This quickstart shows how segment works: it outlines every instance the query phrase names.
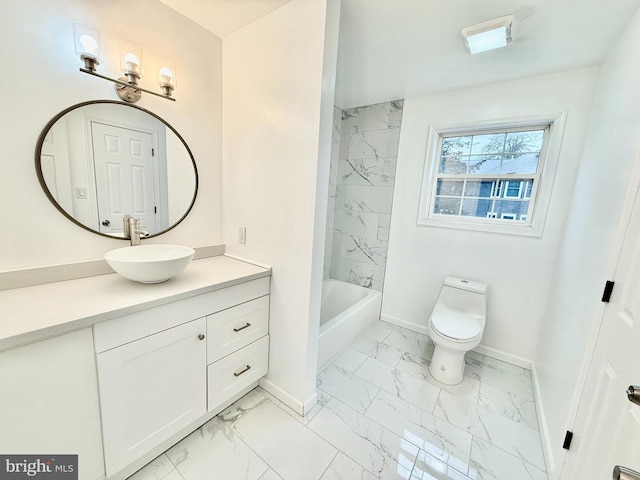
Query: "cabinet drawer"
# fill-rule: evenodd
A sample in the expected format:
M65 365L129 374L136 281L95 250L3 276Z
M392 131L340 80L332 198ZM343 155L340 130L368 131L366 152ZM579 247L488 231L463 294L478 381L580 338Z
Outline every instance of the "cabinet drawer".
M217 313L207 316L207 359L210 364L261 338L268 334L269 304L269 296L267 295Z
M242 283L156 307L148 309L94 325L94 337L96 353L100 353L110 349L176 326L263 296L269 294L270 277L264 277L251 281Z
M269 336L265 336L240 350L208 366L208 411L212 410L228 399L266 374L268 369Z

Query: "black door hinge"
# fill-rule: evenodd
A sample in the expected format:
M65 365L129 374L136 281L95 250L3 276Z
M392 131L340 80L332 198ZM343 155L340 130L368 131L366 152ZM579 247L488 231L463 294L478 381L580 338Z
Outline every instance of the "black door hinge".
M601 302L609 303L610 301L614 285L614 281L606 281L606 282Z
M157 206L154 206L154 214L157 214Z
M563 449L569 450L572 440L573 436L573 432L567 430L563 444Z
M155 150L156 149L152 148L152 156L155 156Z

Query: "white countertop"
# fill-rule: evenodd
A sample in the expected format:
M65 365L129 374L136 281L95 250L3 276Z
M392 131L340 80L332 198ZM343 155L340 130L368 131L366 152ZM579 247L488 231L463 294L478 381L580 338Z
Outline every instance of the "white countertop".
M222 255L195 260L179 275L162 284L140 284L126 279L115 273L10 290L0 291L0 351L12 348L87 327L99 322L139 311L270 275L272 270Z

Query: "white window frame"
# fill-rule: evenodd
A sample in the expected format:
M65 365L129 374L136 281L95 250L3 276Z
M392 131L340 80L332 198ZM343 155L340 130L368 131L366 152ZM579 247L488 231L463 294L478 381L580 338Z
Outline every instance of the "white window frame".
M427 146L417 225L462 229L507 234L541 237L548 212L565 126L566 112L555 113L535 115L524 117L450 125L430 125L428 133ZM534 127L549 128L540 156L537 173L531 176L538 183L532 196L529 200L532 205L522 221L504 220L492 217L488 218L433 214L433 203L435 198L436 178L440 162L440 154L439 149L441 136L448 136L481 132L487 130L508 130ZM495 176L491 178L509 180L509 177ZM510 176L513 181L518 178Z

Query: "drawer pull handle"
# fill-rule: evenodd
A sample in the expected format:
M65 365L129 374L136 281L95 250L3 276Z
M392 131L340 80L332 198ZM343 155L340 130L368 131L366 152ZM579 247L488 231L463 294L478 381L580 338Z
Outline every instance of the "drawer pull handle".
M204 340L205 336L204 334L199 334L198 337L199 340Z
M234 332L238 332L251 326L251 324L247 322L246 325L243 326L239 328L233 328Z
M245 373L251 369L251 366L249 365L247 365L246 368L245 367L242 371L232 374L236 377L238 377Z

